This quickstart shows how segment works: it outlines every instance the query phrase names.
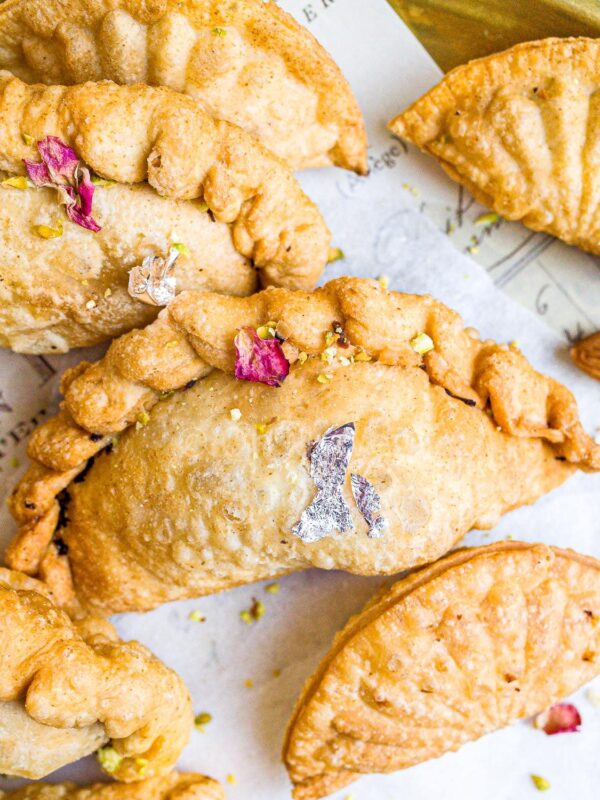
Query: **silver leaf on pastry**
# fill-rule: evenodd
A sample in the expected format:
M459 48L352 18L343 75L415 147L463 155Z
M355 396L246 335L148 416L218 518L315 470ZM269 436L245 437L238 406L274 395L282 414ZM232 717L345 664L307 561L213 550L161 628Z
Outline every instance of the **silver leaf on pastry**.
M355 426L352 421L337 428L331 428L311 446L308 454L311 466L311 476L319 490L310 505L306 508L297 524L292 528L292 532L306 543L316 542L335 531L344 532L350 530L354 527L349 507L343 497L342 492L353 448L355 435Z
M381 501L379 496L373 485L369 480L358 474L351 473L351 486L353 495L359 510L369 527L367 535L371 538L381 538L388 526L388 522L381 512Z
M137 266L130 270L129 277L128 291L131 297L147 304L155 306L166 306L176 295L176 278L169 274L176 262L180 252L175 248L171 248L166 259L160 256L147 256L143 261L141 266Z

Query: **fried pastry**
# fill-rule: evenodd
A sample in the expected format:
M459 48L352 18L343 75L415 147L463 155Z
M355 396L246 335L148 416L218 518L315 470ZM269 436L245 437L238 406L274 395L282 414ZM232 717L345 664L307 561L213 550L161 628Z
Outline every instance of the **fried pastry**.
M365 174L367 167L366 137L361 112L341 71L312 35L273 2L255 0L157 0L146 4L131 0L10 0L0 5L0 68L9 69L25 81L53 84L70 84L107 78L121 84L143 83L164 86L189 94L213 116L233 122L258 137L269 148L296 169L333 164Z
M53 595L44 584L18 572L0 568L0 773L40 779L62 766L99 749L99 761L109 774L121 781L129 782L166 774L172 769L188 739L192 723L191 699L182 680L137 642L121 642L108 621L86 616L74 622L56 606Z
M563 482L577 468L600 469L600 448L583 432L574 398L564 386L536 372L517 349L480 339L453 311L430 297L389 292L376 281L342 277L309 294L272 288L244 299L185 291L162 311L157 321L114 342L102 361L82 364L64 374L62 411L32 433L28 451L33 462L9 501L20 528L6 555L8 565L47 580L68 607L77 601L101 613L147 609L166 601L205 594L313 566L362 574L388 574L436 559L472 527L492 527L503 512L530 502ZM52 540L56 527L70 550L59 556Z
M170 773L169 775L128 784L119 783L107 784L96 784L85 787L80 787L72 783L51 784L35 783L14 791L4 792L0 790L0 800L225 800L225 795L221 786L215 781L193 773Z
M209 116L190 98L167 89L99 83L70 87L29 86L6 72L0 72L0 345L31 353L57 352L102 341L153 320L157 310L131 297L127 290L128 270L153 256L166 258L173 246L178 259L174 273L178 289L197 288L240 295L252 294L259 283L306 289L313 288L327 260L330 235L317 207L309 200L285 165L239 128Z
M596 254L600 253L600 207L597 187L599 183L600 107L597 102L600 79L600 41L586 38L551 39L517 45L504 52L473 61L452 71L435 87L390 123L391 130L435 157L450 177L467 187L476 199L510 220L518 220L534 230L543 231Z
M303 690L289 725L283 755L292 782L294 800L316 800L345 786L365 774L394 772L453 751L467 742L544 710L600 673L600 562L590 557L544 545L504 542L483 547L460 550L396 583L369 603L336 637L333 646Z

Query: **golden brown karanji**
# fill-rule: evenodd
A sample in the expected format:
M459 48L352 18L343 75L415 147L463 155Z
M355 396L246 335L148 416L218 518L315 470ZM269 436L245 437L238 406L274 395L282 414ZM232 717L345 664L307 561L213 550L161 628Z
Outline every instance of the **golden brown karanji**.
M217 782L194 773L173 773L164 776L128 784L120 783L102 784L80 787L72 783L51 784L35 783L14 791L4 792L0 791L0 800L225 800L225 795L222 788Z
M100 342L153 320L157 310L128 293L128 271L147 260L177 258L172 275L177 289L196 288L238 295L250 295L260 284L312 289L327 262L330 234L317 208L304 193L286 166L244 131L205 112L190 98L167 89L99 83L68 87L29 86L5 71L0 74L0 345L29 353L55 352Z
M552 234L565 241L595 253L600 253L600 210L598 190L598 152L600 148L600 107L597 102L600 83L600 44L598 40L583 38L550 39L516 45L507 51L474 61L453 70L435 87L390 123L393 132L433 155L452 178L468 188L475 198L508 219L521 221L530 228Z
M188 93L212 115L233 122L258 137L269 148L295 168L336 165L365 174L367 167L366 137L360 109L341 71L312 35L273 2L257 0L159 0L143 3L133 0L10 0L0 5L0 68L9 69L25 81L64 84L110 79L123 85L142 82Z
M460 550L396 583L369 603L336 637L333 646L303 690L288 728L283 755L292 782L294 800L316 800L345 786L366 773L391 773L456 750L467 742L544 710L600 673L600 563L593 558L539 544L504 542L483 547Z
M47 580L68 607L79 604L102 613L149 608L166 601L205 594L312 566L364 574L388 574L437 558L472 527L491 527L505 511L530 503L565 480L577 468L600 469L600 448L583 431L573 396L563 385L536 372L518 350L481 339L452 310L430 297L389 292L376 281L340 277L311 294L272 288L244 299L187 291L171 302L152 325L114 341L103 360L81 364L64 374L62 411L32 433L28 451L33 462L9 501L20 528L6 555L8 565Z
M0 568L0 773L31 778L42 778L62 766L96 751L100 763L109 774L121 781L129 782L169 774L188 739L192 723L191 701L183 681L138 642L120 642L112 625L100 618L86 617L73 621L56 605L55 598L46 585L19 572Z

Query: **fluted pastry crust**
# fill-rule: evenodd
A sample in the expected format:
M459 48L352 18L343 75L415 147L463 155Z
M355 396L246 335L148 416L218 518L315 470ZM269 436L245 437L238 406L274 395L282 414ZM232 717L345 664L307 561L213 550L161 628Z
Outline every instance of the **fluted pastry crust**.
M8 564L35 575L55 548L49 547L58 513L57 494L69 487L68 523L61 533L69 545L77 595L84 604L103 612L151 607L166 600L199 595L312 565L366 574L391 573L439 557L471 527L491 527L504 511L532 501L564 480L576 465L587 470L600 469L600 448L583 432L574 398L564 386L534 370L518 350L479 339L454 312L432 298L387 292L375 281L341 277L310 294L273 288L243 299L187 291L174 300L152 325L114 341L103 360L65 372L62 388L65 397L60 413L33 432L28 451L33 463L12 495L10 507L21 528L7 552ZM332 426L352 421L358 430L351 469L375 482L391 525L384 542L361 535L366 524L353 512L357 534L333 536L308 545L289 532L314 494L305 448ZM280 389L234 379L234 337L241 326L257 327L273 320L293 369ZM325 364L321 358L334 323L341 325L350 346L342 352L347 361ZM430 336L435 347L422 358L409 344L420 331ZM234 406L243 412L239 423L229 417ZM325 371L332 377L324 386L317 377ZM268 423L264 435L257 434L256 424ZM114 448L112 438L125 431Z
M191 699L181 679L136 642L120 642L110 623L89 616L74 622L55 605L55 598L44 584L21 573L0 569L0 638L1 642L0 721L0 768L3 773L39 778L111 741L112 746L122 759L110 774L121 781L129 782L169 773L189 738L192 721Z
M97 188L94 211L103 230L95 234L65 220L63 236L51 240L40 238L33 227L40 223L51 225L63 214L53 190L0 187L0 229L3 235L0 257L0 343L25 352L65 351L72 346L90 345L149 321L156 314L126 294L127 271L149 254L166 255L172 242L183 242L191 254L181 256L176 270L180 288L203 288L235 294L250 294L258 283L304 289L313 288L327 260L330 235L321 216L284 164L239 128L208 116L188 97L166 89L98 83L69 87L29 86L5 72L0 72L0 174L24 174L23 158L38 159L35 144L26 145L24 135L36 141L53 134L69 144L96 173L119 185Z
M361 113L350 88L336 64L308 31L274 3L258 0L153 0L149 2L93 0L10 0L0 5L0 65L27 81L66 84L105 79L126 85L139 82L168 87L189 94L213 115L242 126L295 168L334 165L366 173L366 138Z
M545 709L597 675L600 670L600 561L545 545L506 542L458 551L411 575L378 596L338 634L331 649L311 679L305 685L288 728L283 756L294 787L294 800L316 800L343 787L365 774L397 771L457 749L465 743Z
M121 783L105 784L97 784L81 787L69 782L54 785L38 783L29 785L18 790L5 792L0 791L0 800L225 800L225 795L221 786L215 781L195 773L178 773L174 772L164 776L128 784Z
M586 38L551 38L517 45L507 51L474 61L453 70L435 87L390 123L393 132L434 156L452 178L467 187L478 200L509 220L519 220L535 230L544 231L591 252L600 253L600 210L598 188L599 182L600 114L598 100L600 81L600 41Z

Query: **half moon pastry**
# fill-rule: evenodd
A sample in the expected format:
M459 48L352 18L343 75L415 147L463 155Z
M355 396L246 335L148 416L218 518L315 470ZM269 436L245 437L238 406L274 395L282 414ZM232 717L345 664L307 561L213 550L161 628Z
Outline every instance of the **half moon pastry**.
M109 774L121 781L129 782L166 774L172 769L189 737L193 718L190 697L182 680L137 642L121 642L109 622L91 616L74 623L56 604L52 594L44 584L18 572L0 568L0 773L31 778L42 778L57 769L99 749L99 761Z
M303 690L288 728L283 756L292 781L294 800L316 800L345 786L365 774L394 772L458 749L465 743L544 710L600 673L600 562L590 557L542 545L504 542L483 547L461 550L403 579L371 601L336 637L333 646Z
M10 0L0 5L0 68L8 69L26 81L53 84L70 84L107 78L121 84L146 83L189 93L210 115L233 122L253 134L294 168L335 165L365 174L367 170L367 145L362 115L350 88L336 64L310 33L274 3L254 0L166 0L143 3L134 0L115 0L109 4L101 0Z
M94 344L146 323L156 316L156 311L127 293L128 270L154 256L166 258L174 246L178 257L174 273L178 288L198 288L240 295L251 294L260 284L312 289L327 262L330 234L317 208L304 193L286 166L240 128L208 116L192 99L172 91L139 85L123 87L107 82L70 87L29 86L4 71L0 76L0 345L31 353L66 351L71 347Z
M20 789L6 792L0 791L0 800L225 800L225 795L221 786L215 781L193 773L173 773L164 776L128 784L119 783L99 784L83 787L78 786L72 783L50 784L37 783L28 785Z
M435 157L450 176L469 189L476 199L510 220L518 220L534 230L543 231L591 252L600 253L600 206L597 188L600 181L600 106L597 99L600 82L600 41L586 38L551 39L517 45L504 52L473 61L452 71L435 87L390 123L391 130Z
M561 483L577 468L600 469L600 448L582 431L574 398L565 387L535 371L519 351L478 338L453 311L432 298L388 292L376 281L341 277L310 294L273 288L243 299L186 291L172 301L151 326L115 340L102 361L81 364L64 374L62 411L35 431L28 446L33 463L10 498L11 510L21 528L5 555L10 566L45 578L67 605L80 603L101 613L147 609L166 601L205 594L312 566L364 574L390 574L439 557L472 527L492 527L503 512L531 502ZM59 556L52 540L56 527L70 550ZM68 569L73 570L74 590L69 588Z

